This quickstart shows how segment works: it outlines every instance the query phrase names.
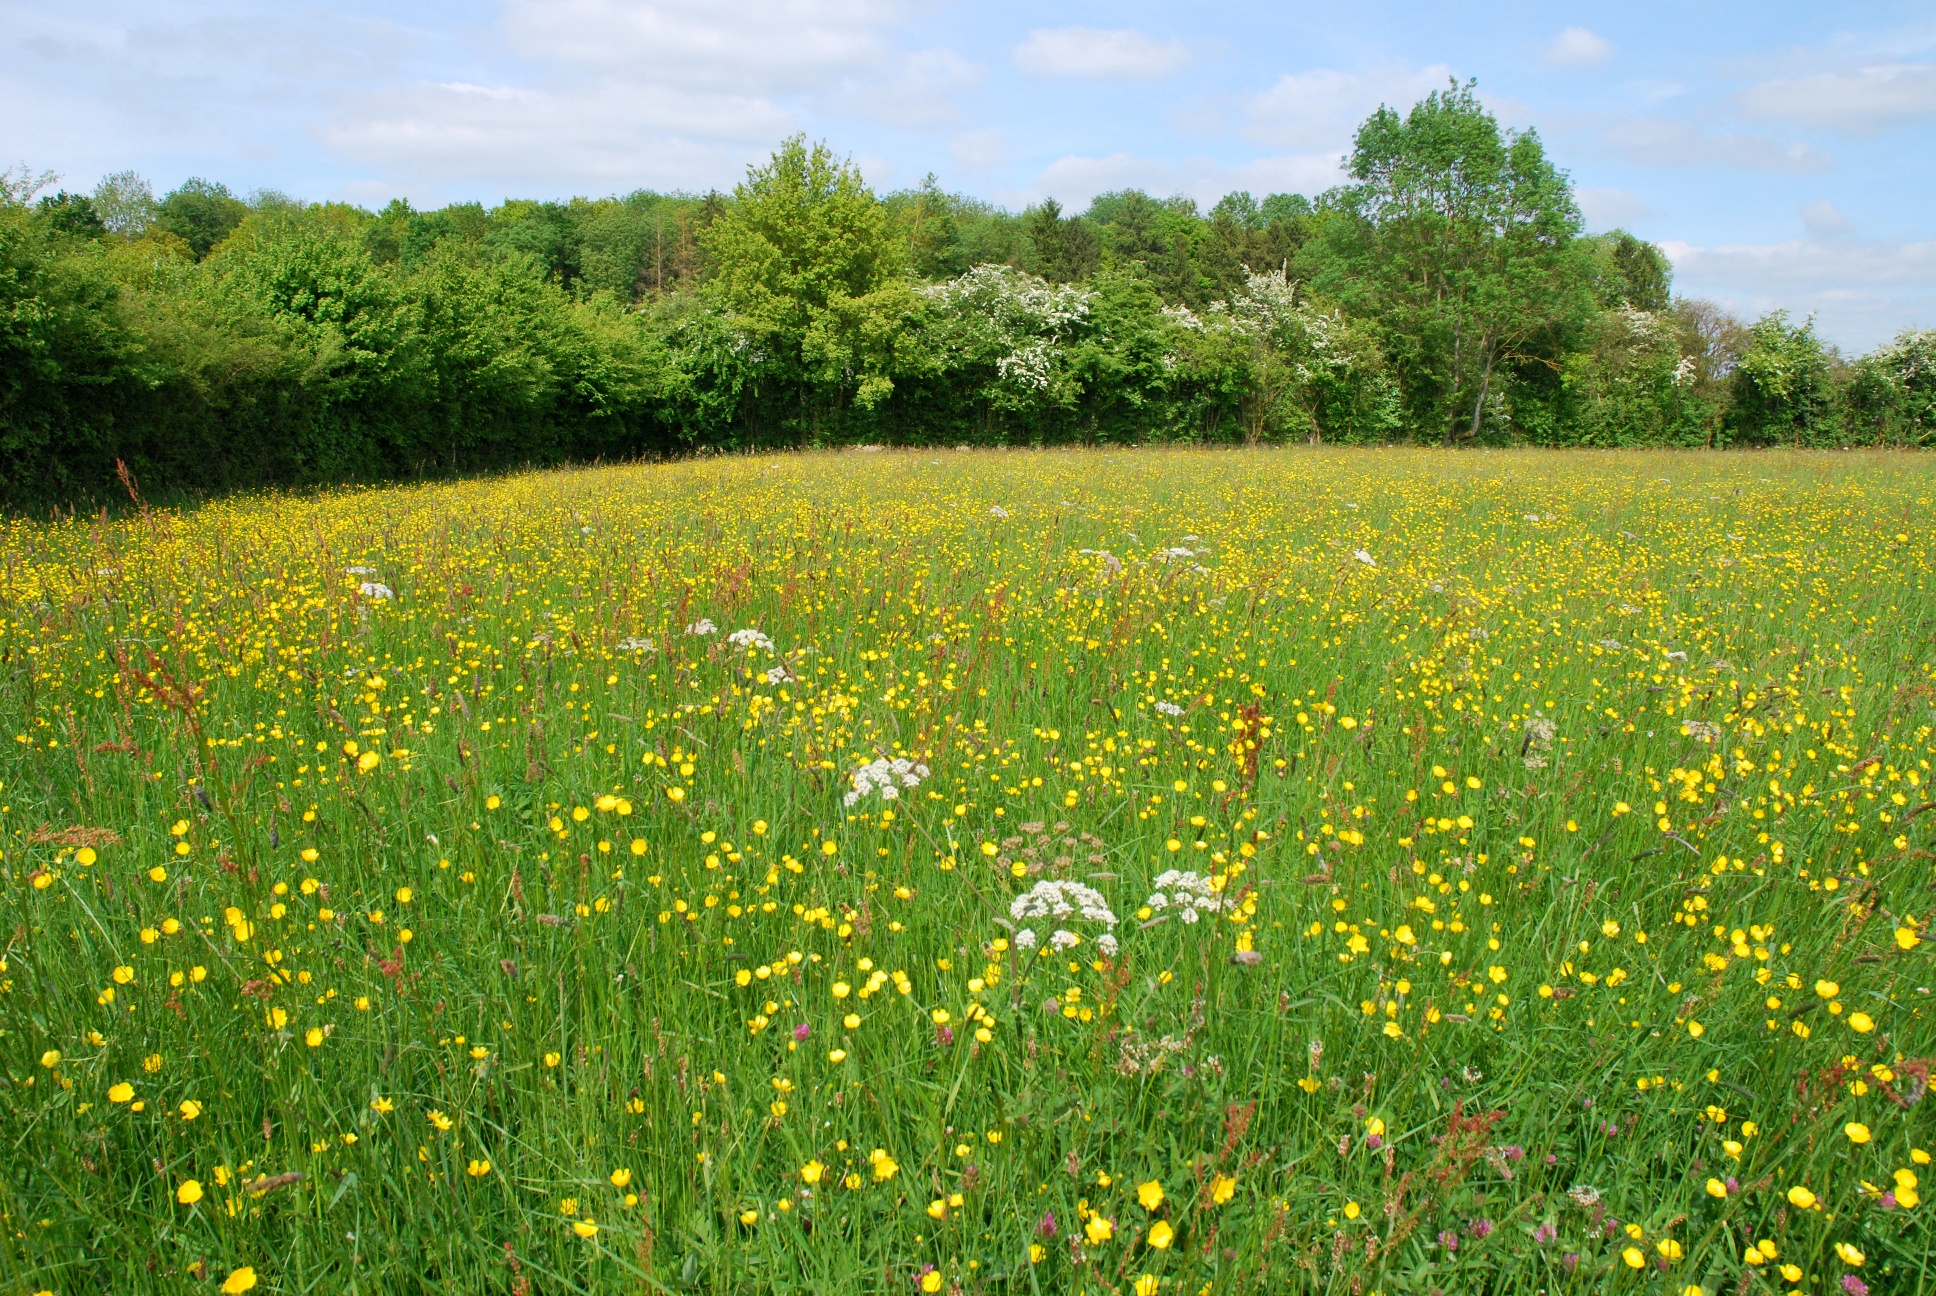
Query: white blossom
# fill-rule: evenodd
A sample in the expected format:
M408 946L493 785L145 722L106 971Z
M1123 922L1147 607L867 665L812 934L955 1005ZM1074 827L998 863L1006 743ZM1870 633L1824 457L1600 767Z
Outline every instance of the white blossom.
M1050 947L1058 952L1073 948L1081 943L1081 937L1076 934L1065 929L1056 929L1050 937Z
M1098 947L1106 957L1115 957L1119 951L1119 942L1113 933L1105 932L1096 939Z
M703 617L685 627L685 634L693 636L707 636L716 633L718 627L709 619Z
M1030 890L1015 898L1010 907L1010 917L1018 923L1049 917L1062 918L1075 913L1086 920L1113 928L1118 920L1102 895L1092 888L1077 882L1046 879L1036 883Z
M1155 702L1155 709L1161 714L1171 717L1177 717L1185 714L1185 708L1175 703L1164 700Z
M990 516L997 519L1005 519L1010 516L1007 510L998 505L990 507Z
M634 636L621 640L617 646L620 651L627 652L651 652L656 648L652 639Z
M898 799L902 788L916 788L931 773L928 766L900 757L890 759L878 759L855 770L852 777L853 787L844 797L844 804L852 806L871 793L877 793L881 800L890 801Z
M1172 870L1163 871L1155 880L1156 888L1146 902L1146 907L1158 912L1174 911L1179 920L1186 924L1196 923L1202 913L1217 913L1224 907L1224 898L1209 879L1193 871Z
M395 598L394 592L388 585L378 582L365 581L360 584L360 591L363 596L376 600L390 600Z
M1024 928L1016 936L1014 940L1015 947L1020 950L1034 949L1038 942L1038 938L1033 930Z
M1377 565L1375 559L1367 550L1361 548L1353 551L1353 557L1362 564L1375 567Z
M728 642L743 649L758 649L769 653L773 651L773 644L769 637L757 629L751 628L742 628L731 633L728 637Z

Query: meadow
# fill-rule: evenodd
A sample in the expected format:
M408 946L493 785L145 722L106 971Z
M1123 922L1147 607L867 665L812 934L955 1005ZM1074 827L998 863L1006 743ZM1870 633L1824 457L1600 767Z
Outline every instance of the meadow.
M1936 462L1902 455L1295 450L882 451L707 459L6 523L0 535L0 1176L0 1292L993 1293L1890 1293L1936 1290L1927 1187L1936 1140L1931 756L1936 756Z

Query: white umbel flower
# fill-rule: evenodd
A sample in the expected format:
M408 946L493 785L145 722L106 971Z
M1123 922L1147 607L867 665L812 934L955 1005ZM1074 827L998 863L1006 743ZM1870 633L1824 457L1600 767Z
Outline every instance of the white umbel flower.
M870 794L878 794L881 800L891 801L899 798L901 789L918 787L930 772L927 765L899 757L891 759L878 759L856 770L853 775L853 789L844 796L844 803L851 807Z

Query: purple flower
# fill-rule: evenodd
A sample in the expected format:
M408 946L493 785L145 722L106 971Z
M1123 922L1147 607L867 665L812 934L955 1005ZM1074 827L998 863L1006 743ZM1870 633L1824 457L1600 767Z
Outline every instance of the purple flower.
M1494 1225L1488 1220L1482 1218L1469 1222L1467 1231L1470 1236L1476 1239L1483 1239L1493 1231Z
M1616 1136L1619 1132L1619 1127L1617 1123L1609 1122L1604 1127L1604 1132L1608 1137Z
M1545 1157L1545 1163L1548 1165L1556 1165L1558 1159L1556 1154L1549 1154Z
M1562 1262L1564 1268L1570 1272L1577 1268L1580 1261L1580 1257L1578 1253L1568 1252L1563 1255Z
M1741 1190L1739 1182L1736 1177L1731 1175L1726 1181L1726 1185L1731 1195L1738 1194Z
M1504 1150L1508 1160L1517 1163L1525 1158L1525 1149L1519 1145L1508 1145Z
M1449 1252L1456 1252L1459 1243L1457 1233L1451 1230L1443 1230L1437 1236L1438 1243Z
M951 1026L938 1026L937 1031L937 1041L944 1046L952 1045L956 1039Z
M1058 1231L1056 1221L1052 1211L1045 1213L1038 1226L1037 1232L1041 1237L1050 1238L1056 1236Z
M1868 1296L1869 1288L1856 1275L1848 1274L1842 1277L1840 1286L1851 1296Z
M1535 1230L1534 1237L1535 1242L1542 1245L1548 1244L1556 1240L1557 1229L1551 1222L1543 1223Z
M1593 1100L1590 1096L1583 1099L1583 1110L1591 1110L1593 1106Z
M1605 1220L1604 1227L1606 1236L1610 1238L1616 1235L1619 1228L1619 1220L1610 1217Z
M1879 1200L1881 1205L1886 1209L1893 1209L1897 1208L1899 1204L1892 1189L1883 1193Z
M793 1032L793 1036L796 1041L803 1042L809 1038L811 1034L811 1025L803 1022L795 1027Z
M1371 1134L1366 1137L1365 1143L1367 1148L1373 1150L1377 1150L1383 1146L1383 1140L1381 1136L1376 1134Z

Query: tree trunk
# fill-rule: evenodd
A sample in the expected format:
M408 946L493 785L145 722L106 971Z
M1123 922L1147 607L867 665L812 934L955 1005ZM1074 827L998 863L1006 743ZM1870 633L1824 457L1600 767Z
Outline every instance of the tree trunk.
M1488 345L1485 352L1486 358L1481 382L1475 403L1468 438L1476 438L1481 425L1484 403L1489 390L1489 382L1494 362L1494 349Z

